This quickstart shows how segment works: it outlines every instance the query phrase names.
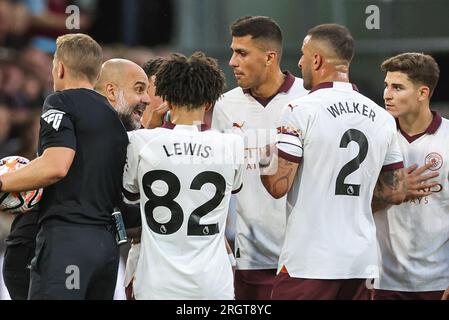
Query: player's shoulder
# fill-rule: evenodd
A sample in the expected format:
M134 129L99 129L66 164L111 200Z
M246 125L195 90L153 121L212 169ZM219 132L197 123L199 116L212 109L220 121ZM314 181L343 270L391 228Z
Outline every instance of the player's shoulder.
M47 96L44 102L44 110L53 109L58 109L65 106L65 95L63 91L57 91L52 93Z
M324 103L324 99L320 96L312 93L309 93L302 96L292 99L287 105L287 107L291 109L292 113L295 109L301 108L299 109L304 109L313 108Z
M226 92L217 100L216 105L220 106L224 105L229 106L227 105L232 105L236 102L240 102L247 99L241 87L236 87Z
M364 95L359 92L355 92L360 98L361 101L376 112L376 117L379 116L383 117L391 122L392 122L396 123L393 116L384 108L368 97Z
M441 126L449 129L449 119L446 118L441 116L442 115L437 114L437 116L441 118Z
M161 133L167 129L161 128L156 128L152 129L141 129L130 131L127 132L130 143L146 144L148 142L154 138L160 136Z
M443 117L437 113L434 115L438 117L442 120L441 121L438 129L440 129L445 132L449 132L449 119ZM439 122L437 118L436 123L438 123Z
M240 135L230 132L222 132L213 128L210 129L202 133L206 134L217 143L221 143L225 144L237 142L238 143L241 141L243 144L243 139Z
M72 99L68 98L64 91L57 91L52 93L46 97L43 104L42 113L42 118L44 119L48 116L54 117L56 114L65 115L77 116L77 112L73 105Z
M308 90L304 88L304 84L303 79L298 77L294 77L294 81L293 84L290 89L289 92L295 95L298 95L303 96L308 94L306 93L310 92Z
M76 105L79 104L84 106L87 103L91 103L91 101L87 102L85 99L89 97L97 99L103 103L106 103L106 98L97 92L93 90L85 88L79 88L77 89L69 89L60 91L56 91L52 93L47 96L44 102L44 110L54 109L69 110L75 108Z
M226 92L222 95L222 98L226 99L233 98L243 98L245 95L243 89L240 87L238 86Z

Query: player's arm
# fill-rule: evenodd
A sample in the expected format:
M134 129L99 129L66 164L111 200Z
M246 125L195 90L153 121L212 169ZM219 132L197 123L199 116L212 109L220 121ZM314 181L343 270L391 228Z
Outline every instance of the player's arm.
M419 167L415 164L405 169L404 175L406 191L405 199L398 203L394 202L395 200L399 200L396 193L394 196L394 192L385 188L386 182L389 178L389 174L383 174L382 180L380 175L374 193L372 204L372 211L375 212L386 208L392 204L399 204L406 201L427 196L432 194L432 188L438 184L438 182L430 180L440 175L438 172L433 172L426 174L422 174L432 166L430 162L429 164ZM391 196L386 195L385 192L390 194ZM390 202L389 198L393 198Z
M282 197L287 194L291 187L299 167L299 162L294 162L278 156L278 153L272 153L273 155L269 160L268 164L264 165L263 160L259 163L261 179L262 183L266 189L274 198L278 199Z
M407 186L406 173L404 169L400 168L381 172L380 174L374 190L372 202L372 211L374 212L385 208L392 204L399 204L403 202L407 194Z
M66 176L71 166L76 152L72 148L58 147L51 147L46 149L41 156L35 159L25 166L13 172L7 173L0 177L0 190L3 192L17 192L33 190L38 188L47 186L55 183Z

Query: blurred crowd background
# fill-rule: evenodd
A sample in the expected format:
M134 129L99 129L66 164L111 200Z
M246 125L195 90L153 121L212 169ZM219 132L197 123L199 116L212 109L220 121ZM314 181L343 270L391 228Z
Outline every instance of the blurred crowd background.
M356 83L360 91L382 105L383 77L378 65L387 57L404 51L414 51L432 54L440 65L441 72L440 81L432 100L432 106L445 116L449 116L449 18L449 1L444 0L266 0L25 0L0 0L0 158L10 155L20 155L32 160L36 155L40 113L43 101L53 89L51 70L56 37L69 32L82 32L90 34L103 46L105 60L115 57L127 58L141 64L155 56L163 56L173 52L188 54L200 50L216 58L227 76L228 90L236 85L231 70L227 65L230 55L230 45L229 24L243 15L268 15L279 23L284 34L284 50L282 66L300 77L300 72L297 67L302 39L309 28L320 23L334 22L346 25L353 33L356 43L356 53L351 70L352 82ZM368 5L375 5L379 10L379 29L369 29L366 24L371 12L366 12ZM65 12L73 4L80 10L79 29L68 29L66 23L72 11ZM9 231L10 217L3 215L0 219L0 256L2 256L3 239Z

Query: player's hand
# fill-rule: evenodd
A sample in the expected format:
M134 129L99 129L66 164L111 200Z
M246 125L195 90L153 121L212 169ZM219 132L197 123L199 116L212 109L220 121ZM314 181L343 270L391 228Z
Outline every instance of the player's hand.
M445 291L441 299L442 300L449 300L449 286Z
M156 128L162 126L164 117L165 115L169 110L168 104L164 102L158 106L154 106L150 103L146 108L144 112L144 116L142 116L142 126L149 129Z
M258 149L259 155L258 157L259 161L259 165L260 175L271 175L275 173L277 168L277 163L278 162L274 163L277 159L277 157L274 157L276 151L275 144L270 144Z
M430 163L423 166L419 167L415 164L407 168L406 167L407 180L407 184L408 188L407 195L405 201L409 201L410 200L427 196L432 194L432 188L438 184L438 182L430 180L440 175L438 172L431 172L427 174L422 174L427 170L433 165Z

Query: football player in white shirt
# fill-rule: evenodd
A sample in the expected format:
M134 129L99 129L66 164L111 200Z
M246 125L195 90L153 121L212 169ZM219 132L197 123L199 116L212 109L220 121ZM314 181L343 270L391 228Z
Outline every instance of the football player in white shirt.
M267 17L255 16L240 18L231 25L232 42L231 46L232 54L229 64L233 69L239 86L224 94L214 107L212 127L221 131L232 131L244 137L245 145L245 158L244 187L236 197L236 209L237 213L236 226L235 251L237 263L235 278L236 300L270 299L272 285L276 275L276 270L281 247L285 232L285 213L286 199L274 199L263 187L259 177L258 158L259 150L275 140L281 112L288 102L307 93L302 84L302 80L287 72L281 72L280 65L282 50L282 33L276 22Z
M232 270L224 242L225 225L231 192L237 192L242 187L243 141L238 135L221 133L212 130L205 131L205 125L200 125L205 113L220 96L224 86L224 76L215 61L201 53L196 53L188 58L178 54L172 56L161 66L156 75L156 94L165 100L170 110L172 123L166 123L162 128L137 130L129 134L130 141L123 180L126 197L131 200L140 195L142 224L141 247L133 285L135 299L234 299L234 291Z
M397 119L398 137L405 165L427 166L427 176L439 176L434 179L437 184L429 189L433 194L422 197L407 197L407 201L399 205L390 206L374 214L381 257L380 262L380 277L375 283L374 299L440 299L449 282L449 182L447 178L449 173L449 148L447 141L449 134L449 121L430 110L430 99L439 79L439 67L431 56L419 53L405 53L389 58L381 64L382 71L386 73L384 96L386 110Z
M272 299L370 299L370 294L365 285L366 279L376 276L377 256L375 224L371 209L371 200L374 191L387 202L400 203L405 197L405 176L397 138L394 118L368 98L357 92L356 87L349 82L349 66L353 56L353 39L348 29L335 23L316 26L309 30L302 44L302 56L299 63L306 89L311 89L308 95L292 102L283 117L278 137L277 150L268 168L275 163L278 167L275 174L262 176L262 181L269 192L275 197L282 197L288 192L288 215L286 236L280 258L277 277L272 294ZM269 165L263 158L260 166Z
M162 126L164 115L168 110L168 108L163 99L155 94L156 89L155 84L155 76L159 68L164 63L165 59L161 57L156 57L148 60L142 67L148 79L148 85L147 92L150 99L150 103L146 107L142 115L141 121L141 126L144 128L150 129ZM140 226L131 228L126 230L128 235L131 239L131 244L126 263L124 285L127 300L133 300L133 283L135 271L140 253L141 223L140 220L135 222Z

